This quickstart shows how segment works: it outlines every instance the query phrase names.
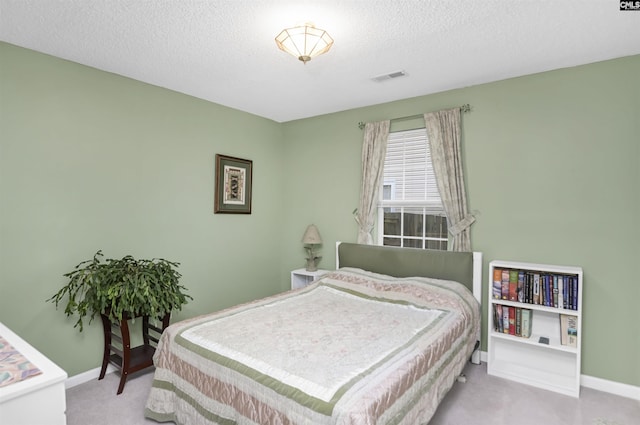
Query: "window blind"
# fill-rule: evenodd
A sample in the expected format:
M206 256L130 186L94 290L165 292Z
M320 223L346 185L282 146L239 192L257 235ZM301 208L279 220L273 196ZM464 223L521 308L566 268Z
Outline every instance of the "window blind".
M427 208L427 214L445 215L438 189L432 163L426 129L417 129L390 133L388 138L383 177L380 206L384 207L405 206L414 206Z

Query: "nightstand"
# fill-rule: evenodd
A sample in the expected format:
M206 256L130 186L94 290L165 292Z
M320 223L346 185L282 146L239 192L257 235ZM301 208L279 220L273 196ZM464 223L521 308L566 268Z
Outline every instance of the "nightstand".
M315 271L308 271L303 268L299 269L291 271L291 289L298 289L303 287L307 285L316 280L325 274L329 273L329 270L325 270L319 269Z

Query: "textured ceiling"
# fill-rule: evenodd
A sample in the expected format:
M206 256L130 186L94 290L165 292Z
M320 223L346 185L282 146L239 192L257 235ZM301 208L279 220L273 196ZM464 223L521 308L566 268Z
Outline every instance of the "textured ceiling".
M617 0L317 0L313 1L247 0L0 0L0 40L194 96L281 122L329 113L539 72L631 55L640 54L640 12L620 11ZM283 29L303 22L312 22L329 32L336 42L329 52L304 65L295 58L277 49L273 38ZM403 69L408 76L381 82L372 81L373 77Z

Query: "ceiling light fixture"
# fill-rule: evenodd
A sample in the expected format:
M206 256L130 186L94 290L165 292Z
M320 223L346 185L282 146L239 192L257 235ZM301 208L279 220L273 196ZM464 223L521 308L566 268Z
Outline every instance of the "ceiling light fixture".
M313 58L328 51L332 46L334 41L325 30L319 29L312 24L306 22L306 24L283 30L275 39L277 46L282 50L296 57L305 64Z

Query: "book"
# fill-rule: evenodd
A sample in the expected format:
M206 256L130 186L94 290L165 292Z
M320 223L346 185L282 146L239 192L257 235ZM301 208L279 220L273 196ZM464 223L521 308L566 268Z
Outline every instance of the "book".
M504 269L502 270L501 285L501 293L502 299L508 299L509 289L509 270Z
M571 301L571 309L573 310L577 310L578 308L578 279L579 278L575 277L571 280L572 284L571 291L573 297Z
M515 336L521 336L522 315L522 308L516 308L515 311Z
M494 299L501 299L502 297L502 287L501 289L502 281L502 269L498 268L494 268L493 273L493 290L492 294Z
M531 336L532 320L533 311L529 309L522 309L521 316L521 337L525 338L529 338Z
M558 279L558 308L562 308L565 309L566 307L565 299L564 286L564 281L565 277L559 274Z
M536 304L540 304L540 277L539 273L534 273L533 278L533 303Z
M516 308L514 307L508 307L508 314L509 330L509 334L511 335L515 335L516 333Z
M572 315L560 314L560 318L561 344L566 346L577 347L578 334L577 321L577 317Z
M573 309L573 302L574 296L573 289L575 281L573 276L568 277L568 287L566 291L568 299L567 302L567 309Z
M505 306L504 305L502 309L503 313L503 333L508 334L510 333L510 328L509 330L510 325L509 320L509 307Z
M519 271L518 273L517 288L517 301L522 302L524 302L524 285L525 275L524 271Z
M511 301L518 301L517 297L518 275L518 271L516 270L510 270L509 273L509 285L508 300Z
M503 306L495 303L494 308L494 331L501 333L503 333L504 332L503 327L503 312L502 310Z
M552 290L553 285L551 276L545 273L544 278L544 305L550 307L554 306L553 305Z

